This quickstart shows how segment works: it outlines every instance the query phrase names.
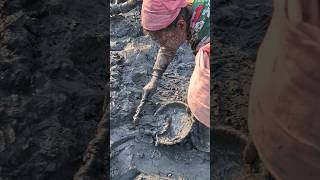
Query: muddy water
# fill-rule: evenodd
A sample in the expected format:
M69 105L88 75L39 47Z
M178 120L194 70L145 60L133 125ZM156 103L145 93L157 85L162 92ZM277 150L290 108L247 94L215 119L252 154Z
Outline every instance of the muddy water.
M176 111L172 110L174 111L169 114L172 114L170 121L171 122L170 125L170 129L168 130L169 134L168 134L170 138L174 138L179 132L180 130L181 132L180 126L181 128L181 123L178 123L182 120L180 119L186 119L188 118L188 114L187 116L186 112L180 111Z

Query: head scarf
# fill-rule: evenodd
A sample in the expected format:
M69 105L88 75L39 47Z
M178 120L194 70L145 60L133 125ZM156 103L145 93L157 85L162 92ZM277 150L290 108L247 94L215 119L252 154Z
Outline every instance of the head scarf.
M169 26L178 16L180 12L181 8L188 6L186 0L143 0L141 14L141 20L143 28L150 31L155 31L163 29Z

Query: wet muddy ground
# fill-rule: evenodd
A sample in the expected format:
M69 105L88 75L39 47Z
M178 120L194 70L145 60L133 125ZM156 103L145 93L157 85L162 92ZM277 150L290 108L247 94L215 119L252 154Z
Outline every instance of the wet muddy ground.
M1 0L0 5L0 179L7 180L40 180L44 179L51 180L55 179L68 180L72 179L74 174L80 166L84 152L89 142L95 135L97 124L102 116L102 106L105 93L106 75L108 71L105 67L109 29L106 12L107 6L106 2L101 0L93 1L51 0L47 1L39 0Z
M145 129L151 129L145 124L141 124L140 129L136 130L131 127L132 117L140 99L142 87L148 82L157 49L157 45L141 33L137 33L140 27L138 9L111 18L111 32L122 32L111 39L111 48L115 51L110 53L115 58L111 73L111 88L111 92L113 99L111 111L111 152L121 152L111 158L111 175L115 178L122 174L118 171L124 172L128 171L130 176L134 176L140 172L162 176L183 177L187 179L209 179L209 175L204 176L204 172L209 171L207 161L210 157L197 152L188 138L180 144L173 146L165 146L155 147L150 136L142 135ZM214 15L214 54L217 59L212 61L212 86L213 96L212 107L215 127L229 128L245 137L248 135L247 124L247 116L248 96L257 50L267 28L272 10L271 1L263 3L256 1L229 1L217 0ZM259 162L253 167L249 167L243 162L242 152L246 144L245 140L216 129L212 134L212 138L216 139L214 143L213 179L259 179L262 169ZM180 100L185 101L185 95L190 76L193 68L193 55L188 51L188 47L184 46L178 53L176 60L171 64L163 78L157 93L148 104L141 121L147 121L161 104L171 100ZM201 171L189 173L190 169L201 169ZM137 19L128 18L131 12L133 17L137 17ZM179 162L171 162L176 158ZM172 152L180 152L176 155ZM186 158L181 154L187 154ZM112 144L117 144L114 148Z
M97 125L103 114L103 102L108 71L105 67L109 32L106 10L108 1L88 1L52 0L48 1L36 0L5 0L0 2L0 157L0 179L9 180L22 179L72 179L82 162L82 158L89 141L95 136ZM174 179L181 177L188 179L209 179L209 155L196 150L188 137L177 145L169 146L154 146L154 140L146 130L143 119L150 118L160 105L172 101L185 101L187 87L194 65L194 58L189 48L185 45L179 51L177 57L169 67L160 83L158 91L148 103L140 120L141 124L136 130L132 125L132 117L141 97L141 89L149 80L158 46L141 32L139 6L129 12L111 17L110 66L110 120L111 176L115 179L131 179L142 172L148 175L158 175ZM269 22L272 9L270 0L263 2L255 0L216 0L213 22L215 38L213 46L213 56L220 57L212 61L212 90L214 95L213 108L214 124L235 129L247 135L247 111L248 95L257 49L262 39ZM248 177L240 153L244 146L242 141L215 130L213 134L215 150L213 179L236 179L240 177ZM105 174L110 170L106 165Z
M161 145L155 146L155 142L150 131L156 131L158 124L154 119L154 114L161 105L173 101L181 101L185 102L188 84L194 65L194 56L190 48L186 44L180 48L176 57L170 65L160 81L157 92L146 104L143 111L143 116L139 119L137 127L134 127L132 122L135 111L140 102L142 90L143 86L148 82L151 76L152 69L159 46L141 31L139 6L130 12L118 15L111 16L111 58L110 64L111 70L110 89L111 97L110 130L110 147L111 153L110 170L112 179L132 179L142 173L149 175L154 175L176 179L180 177L188 179L210 179L210 159L209 154L200 152L193 147L189 137L185 140L175 145ZM193 171L193 169L199 169L199 171Z
M213 23L214 33L213 58L218 57L212 61L211 67L213 86L214 101L212 105L214 109L213 113L214 117L213 122L215 126L231 129L238 133L248 136L247 120L248 100L250 84L254 69L257 50L263 38L268 26L272 12L272 0L265 1L249 0L239 1L241 0L214 0L215 8ZM259 161L250 168L244 165L242 154L244 146L244 141L221 132L224 131L215 130L211 137L215 143L214 156L214 179L266 179L261 177L262 169Z

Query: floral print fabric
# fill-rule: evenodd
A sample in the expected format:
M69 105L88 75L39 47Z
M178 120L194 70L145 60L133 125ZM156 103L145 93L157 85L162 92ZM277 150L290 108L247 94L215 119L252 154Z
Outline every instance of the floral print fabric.
M191 34L191 38L190 42L192 49L198 51L201 47L210 42L210 0L194 0L192 4L192 15L190 23Z

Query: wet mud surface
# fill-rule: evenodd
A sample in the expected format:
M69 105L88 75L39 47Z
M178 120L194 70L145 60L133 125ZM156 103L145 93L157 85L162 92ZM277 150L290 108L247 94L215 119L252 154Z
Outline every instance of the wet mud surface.
M265 1L249 0L239 1L241 0L214 0L215 8L213 23L214 33L213 56L218 58L212 61L211 68L212 88L213 100L212 105L214 110L212 113L214 117L213 122L215 126L226 128L238 133L239 135L226 134L219 130L213 131L212 136L214 143L214 154L213 171L214 179L224 180L235 179L266 179L261 176L262 170L259 160L252 167L248 167L244 162L242 155L246 142L245 138L241 140L238 135L248 137L247 118L248 102L250 85L254 69L257 50L263 38L268 27L272 12L272 0Z
M246 142L238 137L231 134L228 134L222 130L217 129L212 133L215 135L214 151L215 154L213 159L214 167L213 179L223 179L227 180L236 179L240 179L243 177L245 177L248 172L242 157L242 152L245 148Z
M215 124L231 126L236 129L245 132L247 131L247 112L248 98L251 80L253 74L258 47L262 41L270 21L272 10L272 4L271 0L263 2L252 0L239 1L235 0L228 1L224 0L217 0L216 11L213 24L215 29L215 36L216 44L214 44L216 50L213 52L219 57L213 66L213 70L215 80L217 83L216 91L219 95L217 100L219 108L219 113L218 118L214 119Z
M178 50L176 57L170 65L160 81L157 92L146 104L142 113L143 116L138 120L137 127L134 127L132 122L134 114L142 96L142 89L146 83L150 80L152 69L159 46L147 36L142 34L140 22L140 13L139 6L127 13L111 16L111 58L110 65L111 69L110 88L111 97L110 130L110 144L111 156L110 165L111 179L133 179L141 173L151 176L158 176L176 179L180 177L187 179L210 179L210 158L209 153L204 153L197 150L193 147L189 136L178 144L172 145L161 145L155 146L155 140L152 135L160 130L165 121L158 123L154 114L161 105L174 101L180 101L185 102L188 85L194 66L194 56L190 48L186 44Z
M22 179L71 179L81 164L83 155L89 142L95 135L95 131L103 113L103 101L105 94L106 75L108 71L105 67L105 61L109 29L106 15L107 1L83 1L79 2L55 0L46 1L38 0L5 0L0 2L0 156L0 179L11 180ZM169 101L185 101L188 84L194 65L194 56L186 45L179 49L177 58L172 62L159 84L158 91L146 105L138 128L132 127L132 118L141 98L142 87L147 83L150 77L155 56L159 47L148 37L143 35L140 24L139 14L139 5L131 11L111 17L110 66L110 118L111 178L116 179L131 179L142 173L177 179L181 177L188 179L209 179L209 155L198 151L193 146L189 137L176 145L168 146L162 145L156 146L147 126L141 123L151 119L155 111L163 104ZM262 39L269 22L272 9L271 0L263 2L255 0L216 0L213 22L215 39L213 55L220 58L216 61L212 61L212 88L214 100L211 104L216 125L230 127L247 135L247 107L249 90L257 49ZM214 131L215 161L213 179L235 179L246 172L240 152L244 143L236 138L221 134ZM106 165L105 174L110 170Z
M212 82L213 100L211 104L213 111L214 125L226 129L230 129L236 133L230 134L218 128L213 131L211 136L214 140L213 173L212 179L263 179L260 160L252 167L247 166L244 161L243 152L247 143L248 130L247 125L247 118L248 96L257 50L267 29L272 11L271 0L262 3L255 0L238 1L216 0L215 4L214 33L213 55L220 58L211 61L213 84ZM151 127L141 125L139 131L130 126L132 117L141 95L141 88L148 82L157 49L157 45L141 33L135 33L139 28L139 21L120 17L137 12L133 11L115 17L111 31L119 31L121 35L115 36L111 41L115 62L114 69L119 69L115 72L111 72L111 76L114 80L111 86L118 86L110 91L114 96L111 123L111 144L117 144L110 150L117 153L111 159L111 175L115 178L121 176L121 172L128 172L131 177L142 172L148 175L170 176L176 179L181 176L187 179L210 179L205 173L209 172L207 161L209 157L196 150L188 138L177 145L171 146L154 146L152 138L143 132ZM178 58L171 64L163 78L157 93L149 103L140 122L153 118L153 114L160 104L172 100L185 100L188 81L193 68L193 58L191 53L187 55L183 53L190 53L184 50L187 46L180 49ZM189 173L192 168L201 171ZM132 34L126 36L123 32L131 32ZM139 17L138 13L131 17ZM120 75L122 71L127 73L124 75ZM122 85L116 85L120 81ZM128 177L126 173L122 177ZM116 29L123 27L127 29Z
M102 105L105 94L106 74L105 62L107 45L107 39L109 32L106 11L107 6L105 1L91 1L51 0L47 1L37 0L1 0L0 5L0 179L9 180L33 180L52 179L70 180L81 165L82 158L89 141L95 136L95 131L103 113Z

